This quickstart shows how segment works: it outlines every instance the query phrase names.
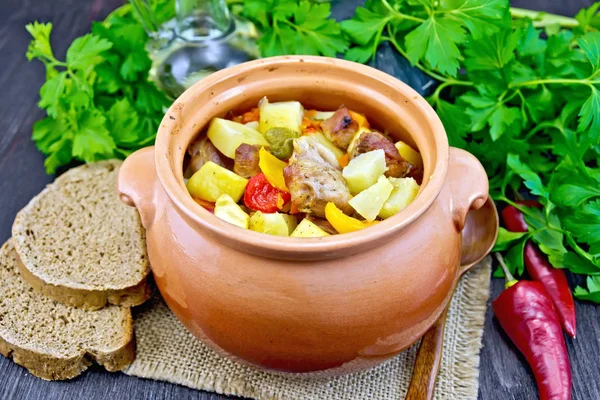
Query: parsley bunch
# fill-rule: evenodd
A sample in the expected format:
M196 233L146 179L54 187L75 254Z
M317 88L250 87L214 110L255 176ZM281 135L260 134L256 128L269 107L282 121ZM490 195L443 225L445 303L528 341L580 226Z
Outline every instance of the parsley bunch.
M123 158L136 149L152 144L159 123L171 101L147 79L151 63L144 46L148 39L140 22L135 18L130 5L126 5L113 12L103 23L95 23L91 33L74 40L67 51L65 61L60 61L55 57L50 42L52 24L31 23L25 27L33 38L27 52L27 58L41 60L46 68L46 83L41 87L39 106L46 111L47 117L34 124L33 139L40 151L46 155L45 165L47 173L52 174L60 167L76 160L87 162L116 157ZM155 0L153 6L158 16L166 20L174 15L173 1Z
M261 33L261 37L258 42L261 55L265 57L290 54L319 55L334 57L340 53L344 53L348 48L347 40L342 33L340 26L336 21L330 18L331 12L331 6L328 2L311 0L244 0L236 3L243 6L240 13L255 24Z
M467 149L479 158L487 170L494 199L513 205L522 211L530 228L528 234L511 233L501 229L497 250L508 250L505 258L514 273L523 274L523 247L528 238L537 243L554 267L568 269L577 274L587 275L587 288L576 287L575 297L600 303L600 28L599 3L578 13L575 19L509 8L508 0L370 0L350 20L342 22L343 31L354 45L346 54L347 59L365 63L372 58L381 42L388 41L415 66L441 83L428 99L444 123L451 145ZM543 211L516 204L524 187L544 205Z

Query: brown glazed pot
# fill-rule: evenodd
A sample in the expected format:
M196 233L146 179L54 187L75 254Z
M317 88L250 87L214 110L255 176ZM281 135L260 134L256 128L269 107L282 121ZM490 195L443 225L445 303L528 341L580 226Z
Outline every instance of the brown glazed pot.
M122 201L138 208L147 232L147 246L156 284L169 307L193 334L220 353L265 369L289 372L310 372L328 370L338 373L358 370L383 362L417 341L438 318L451 298L461 272L461 257L469 266L486 255L495 239L495 233L482 244L472 237L464 244L461 232L466 224L493 216L496 210L488 199L488 181L480 162L467 152L450 147L442 124L429 104L410 87L386 74L366 66L331 58L290 56L262 59L220 71L200 81L174 102L161 123L155 146L133 153L121 167L118 188ZM296 100L316 109L335 109L341 104L364 114L381 129L387 129L393 137L417 146L423 156L425 176L420 193L412 204L397 215L361 232L311 239L276 237L238 228L220 220L194 202L185 188L182 167L186 148L214 116L224 116L228 110L244 110L256 105L264 95L271 101ZM478 209L488 202L483 215L467 218L468 211ZM477 232L474 225L465 231Z

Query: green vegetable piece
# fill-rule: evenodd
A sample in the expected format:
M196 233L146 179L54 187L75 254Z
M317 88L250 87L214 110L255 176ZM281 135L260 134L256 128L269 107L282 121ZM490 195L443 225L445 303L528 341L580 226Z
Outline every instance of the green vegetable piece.
M270 146L269 150L273 155L282 160L286 160L290 158L293 152L293 139L298 138L298 133L286 128L272 128L264 133L265 139L269 142Z

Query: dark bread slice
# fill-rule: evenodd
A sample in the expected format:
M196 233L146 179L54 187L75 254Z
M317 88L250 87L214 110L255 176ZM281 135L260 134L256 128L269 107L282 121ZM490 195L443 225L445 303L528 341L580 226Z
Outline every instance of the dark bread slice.
M109 371L121 370L131 363L135 356L135 347L132 316L129 308L109 306L97 311L89 311L72 307L52 300L35 291L20 276L17 264L17 254L10 239L0 248L0 354L12 358L18 364L26 368L35 376L48 380L61 380L73 378L84 372L93 360L102 365Z
M119 199L116 190L117 175L121 162L116 159L81 166L70 170L51 183L23 209L18 214L13 225L13 241L19 257L22 276L37 291L57 301L70 305L91 310L102 308L107 304L130 306L139 305L149 298L150 290L147 279L150 270L146 250L145 233L136 210L123 204Z

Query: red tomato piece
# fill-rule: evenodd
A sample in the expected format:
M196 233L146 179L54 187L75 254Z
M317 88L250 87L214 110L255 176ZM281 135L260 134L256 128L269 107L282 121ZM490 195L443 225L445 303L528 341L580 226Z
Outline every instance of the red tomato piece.
M246 187L244 195L244 204L249 208L256 211L260 211L266 213L274 213L281 209L278 207L290 201L291 197L290 193L281 190L271 185L266 178L264 173L260 173L250 179Z

